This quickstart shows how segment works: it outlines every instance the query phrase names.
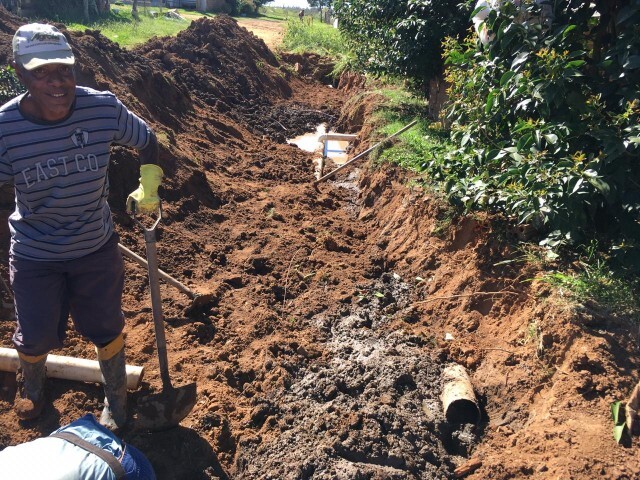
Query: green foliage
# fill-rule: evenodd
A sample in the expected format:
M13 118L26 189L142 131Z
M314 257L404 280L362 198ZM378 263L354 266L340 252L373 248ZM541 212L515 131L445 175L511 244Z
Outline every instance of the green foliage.
M405 76L419 86L424 86L430 79L442 73L441 42L446 36L457 37L462 35L469 23L469 7L457 0L388 0L372 2L367 0L336 0L334 5L339 21L339 28L343 33L349 47L353 50L361 68L375 75L394 75Z
M271 0L231 0L231 15L253 16L257 16L261 14L261 9L264 9L264 5Z
M0 106L25 91L25 89L16 76L13 68L7 66L0 69Z
M329 8L333 2L332 0L308 0L307 3L308 3L310 7L323 9L325 8Z
M615 401L610 404L613 423L614 423L613 432L614 439L618 443L622 443L624 435L629 432L626 429L624 405L619 401Z
M578 274L557 271L543 275L541 280L560 289L569 297L576 301L581 302L589 300L593 301L612 312L620 314L627 313L637 313L640 309L635 299L636 293L627 280L613 276L612 272L594 268L589 268Z
M295 53L310 52L335 57L345 54L344 42L340 33L338 30L326 24L319 22L315 22L309 25L304 22L300 22L298 18L288 20L283 41L284 49Z
M640 238L640 157L638 147L640 139L640 0L631 0L626 7L611 11L611 4L598 17L595 4L574 0L556 0L555 20L549 28L534 20L522 22L522 18L539 19L539 5L525 1L520 9L507 2L500 12L492 11L485 22L496 38L485 49L472 37L460 42L449 39L445 47L450 99L448 117L452 125L452 139L458 147L453 153L433 160L428 169L453 201L469 209L488 209L501 211L521 222L532 223L548 233L545 244L552 247L584 241L590 237L606 235L617 243L618 253L629 254Z

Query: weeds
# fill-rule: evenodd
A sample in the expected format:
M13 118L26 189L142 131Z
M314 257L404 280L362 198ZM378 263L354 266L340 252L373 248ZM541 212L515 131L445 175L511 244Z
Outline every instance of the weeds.
M556 271L543 274L539 280L557 288L562 295L580 303L592 301L614 313L625 314L640 314L640 306L637 297L640 286L637 279L629 279L610 269L607 263L600 259L590 264L583 261L579 262L580 271Z
M320 22L315 22L309 25L296 19L288 21L283 41L283 46L285 50L296 53L314 53L325 56L337 57L346 53L344 42L339 31L331 26Z
M25 89L16 76L13 68L7 66L0 69L0 105L17 96L25 91Z

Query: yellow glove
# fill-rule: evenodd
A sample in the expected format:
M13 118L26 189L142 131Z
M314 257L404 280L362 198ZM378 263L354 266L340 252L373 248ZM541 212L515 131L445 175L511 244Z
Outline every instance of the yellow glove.
M152 213L158 209L160 201L157 192L162 180L163 175L163 171L158 165L152 164L145 164L140 166L140 184L138 188L128 196L126 204L126 209L128 213Z

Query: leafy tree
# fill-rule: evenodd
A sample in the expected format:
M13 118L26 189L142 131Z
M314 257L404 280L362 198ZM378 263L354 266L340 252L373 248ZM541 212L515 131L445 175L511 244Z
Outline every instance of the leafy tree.
M330 8L333 2L333 0L307 0L308 5L313 8L318 8L320 12L320 18L322 21L322 12L324 8Z
M440 74L443 68L441 43L446 36L461 38L470 24L469 17L471 7L456 0L335 0L334 6L339 22L339 27L349 45L357 57L358 66L374 74L389 74L407 77L418 86L423 86L431 79Z
M231 14L241 14L253 16L258 14L260 7L274 0L236 0L232 3Z
M539 6L523 0L519 9L512 3L504 3L502 10L490 12L485 24L496 36L485 48L473 37L461 43L449 39L446 46L447 78L451 84L449 118L452 123L452 138L460 148L446 157L430 162L431 175L442 181L451 198L469 209L486 208L501 211L522 223L533 224L547 234L546 245L553 246L586 241L591 238L607 239L618 254L637 254L640 236L640 0L586 2L575 0L555 0L554 21L548 26L539 22L522 20L540 18Z

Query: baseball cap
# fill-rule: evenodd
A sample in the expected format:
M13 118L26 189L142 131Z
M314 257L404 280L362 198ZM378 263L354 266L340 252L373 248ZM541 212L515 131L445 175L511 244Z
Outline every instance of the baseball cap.
M14 35L12 45L15 60L22 65L28 70L32 70L46 64L57 63L68 65L74 65L75 59L72 50L65 36L56 27L47 24L31 23L20 27Z

